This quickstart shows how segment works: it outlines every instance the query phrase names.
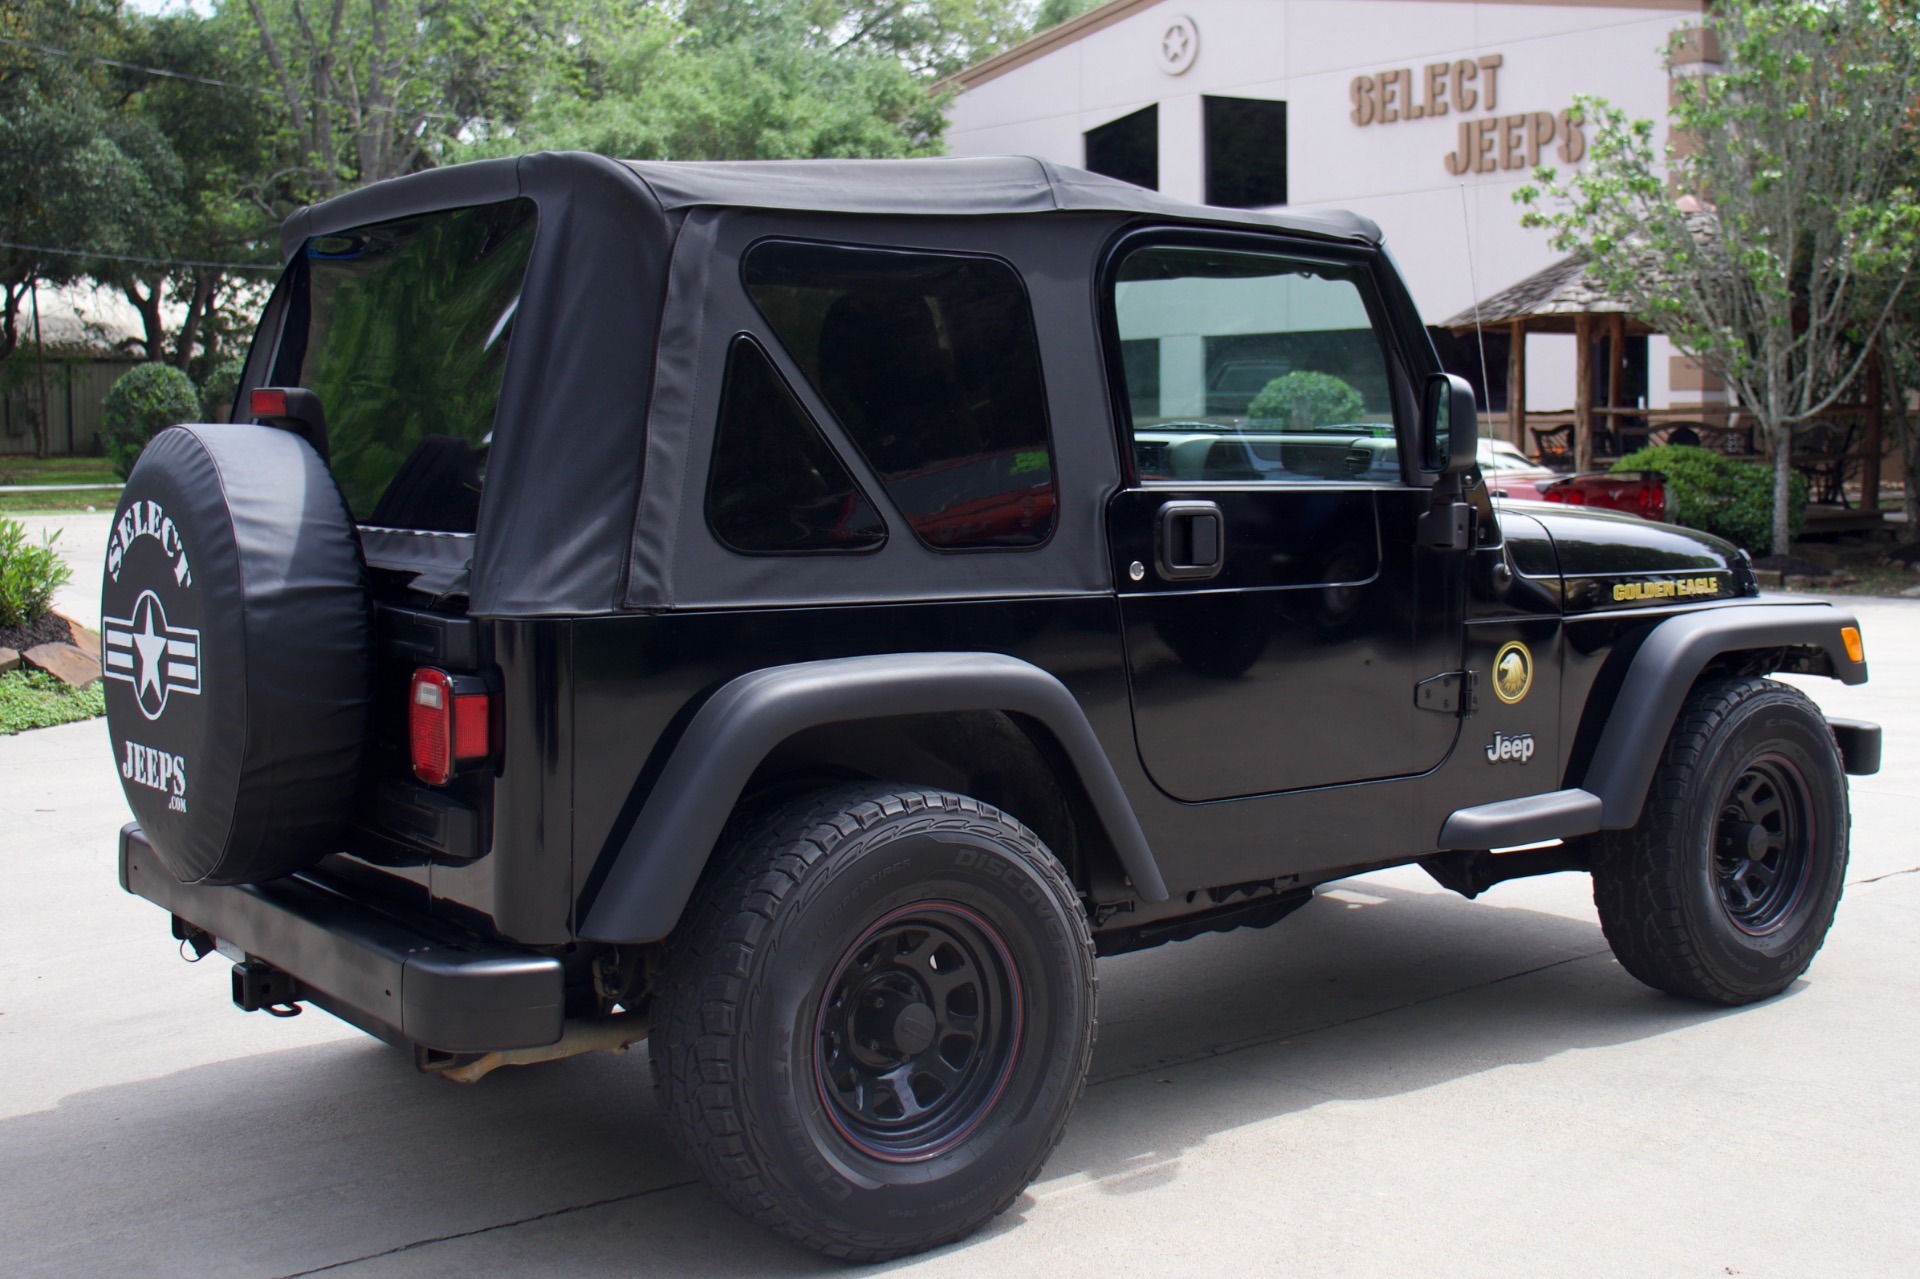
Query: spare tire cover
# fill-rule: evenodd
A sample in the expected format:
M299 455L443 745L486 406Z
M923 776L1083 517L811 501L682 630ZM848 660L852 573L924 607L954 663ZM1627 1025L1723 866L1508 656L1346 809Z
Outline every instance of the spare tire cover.
M109 732L129 804L159 858L182 882L216 884L255 882L292 873L335 849L352 810L367 727L371 644L366 575L354 523L326 465L307 442L280 429L247 425L194 425L162 430L142 451L118 504L106 554L102 603L103 664Z

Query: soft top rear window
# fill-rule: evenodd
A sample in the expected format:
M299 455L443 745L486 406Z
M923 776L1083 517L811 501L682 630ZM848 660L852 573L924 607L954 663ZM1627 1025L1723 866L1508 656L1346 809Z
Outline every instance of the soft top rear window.
M474 532L512 325L528 263L535 227L535 204L523 198L395 220L308 240L276 377L290 379L318 393L327 417L334 473L357 520L366 525L452 532Z

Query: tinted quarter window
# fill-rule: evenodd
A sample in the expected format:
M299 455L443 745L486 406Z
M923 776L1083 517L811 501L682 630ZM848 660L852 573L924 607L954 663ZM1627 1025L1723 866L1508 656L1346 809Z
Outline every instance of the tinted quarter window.
M869 501L758 346L743 335L730 348L715 439L707 502L708 522L721 542L736 551L753 554L875 549L885 541L885 527Z
M1023 284L1010 265L990 258L866 249L787 241L764 241L748 251L743 268L746 288L782 343L843 427L922 542L939 550L1031 546L1046 540L1054 523L1055 487L1037 339Z
M463 532L474 531L508 345L534 233L535 211L532 201L519 199L388 222L310 240L304 248L307 313L298 382L319 394L328 419L333 471L357 520L372 525Z
M1392 388L1385 348L1375 327L1369 282L1360 267L1251 252L1180 246L1155 246L1137 249L1123 260L1114 281L1112 304L1120 342L1119 363L1126 383L1137 470L1146 481L1391 481L1399 479Z

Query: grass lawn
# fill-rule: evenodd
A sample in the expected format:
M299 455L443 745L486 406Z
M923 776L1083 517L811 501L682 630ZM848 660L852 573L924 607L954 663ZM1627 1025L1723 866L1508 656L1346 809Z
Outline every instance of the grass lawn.
M120 496L116 490L102 489L93 491L54 491L42 493L0 493L0 516L15 516L25 514L67 513L84 512L90 505L99 511L111 513Z
M45 459L0 457L0 486L13 485L118 484L120 479L109 464L101 458L53 458Z
M104 681L97 681L85 689L73 690L43 672L19 670L0 675L0 736L104 715Z

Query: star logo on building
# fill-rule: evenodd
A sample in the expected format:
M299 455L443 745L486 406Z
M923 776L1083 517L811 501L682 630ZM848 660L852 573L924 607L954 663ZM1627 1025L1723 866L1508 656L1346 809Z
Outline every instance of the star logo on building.
M1162 70L1172 75L1179 75L1191 66L1197 53L1198 36L1196 27L1191 18L1182 16L1169 24L1164 30L1159 43L1160 63Z
M169 626L159 597L151 590L140 593L129 618L102 618L104 676L133 685L138 706L149 721L161 717L170 694L197 695L200 690L200 633L194 629Z

